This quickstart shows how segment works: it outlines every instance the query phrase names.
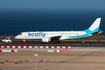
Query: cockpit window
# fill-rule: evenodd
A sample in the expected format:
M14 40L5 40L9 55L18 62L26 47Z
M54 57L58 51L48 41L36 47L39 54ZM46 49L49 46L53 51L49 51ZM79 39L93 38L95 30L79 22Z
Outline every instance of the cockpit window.
M18 34L21 35L23 34Z

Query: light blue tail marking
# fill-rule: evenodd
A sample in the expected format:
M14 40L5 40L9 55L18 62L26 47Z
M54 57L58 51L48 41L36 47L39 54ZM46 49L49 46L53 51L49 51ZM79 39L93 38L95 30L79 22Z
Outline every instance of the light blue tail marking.
M93 35L90 33L98 32L99 28L100 27L96 28L96 29L92 31L88 29L87 29L83 31L87 34L75 36L68 36L71 38L79 38L88 36Z
M91 33L98 32L99 28L98 26L97 28L92 31L88 29L84 30L84 31L86 34Z

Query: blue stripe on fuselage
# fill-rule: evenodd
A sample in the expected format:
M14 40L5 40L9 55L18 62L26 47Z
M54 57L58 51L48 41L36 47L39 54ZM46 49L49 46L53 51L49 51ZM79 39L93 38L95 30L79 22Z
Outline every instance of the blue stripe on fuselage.
M88 29L87 29L83 31L87 34L75 36L68 36L71 38L79 38L88 36L93 35L90 33L98 32L99 28L98 26L97 28L92 31Z
M79 38L89 36L92 34L84 34L84 35L72 36L68 36L71 38Z

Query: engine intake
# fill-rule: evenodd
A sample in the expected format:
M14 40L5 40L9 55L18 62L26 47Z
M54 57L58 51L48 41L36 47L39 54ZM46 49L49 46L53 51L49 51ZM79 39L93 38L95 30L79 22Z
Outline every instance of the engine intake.
M44 37L43 39L42 37L42 42L49 42L50 40L50 38Z

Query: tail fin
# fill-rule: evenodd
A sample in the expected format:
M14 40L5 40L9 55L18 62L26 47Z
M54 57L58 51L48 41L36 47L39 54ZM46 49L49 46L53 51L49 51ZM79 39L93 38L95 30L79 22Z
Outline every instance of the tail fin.
M89 29L84 30L84 32L89 33L93 33L98 32L100 24L101 18L97 18L94 22L89 28Z

